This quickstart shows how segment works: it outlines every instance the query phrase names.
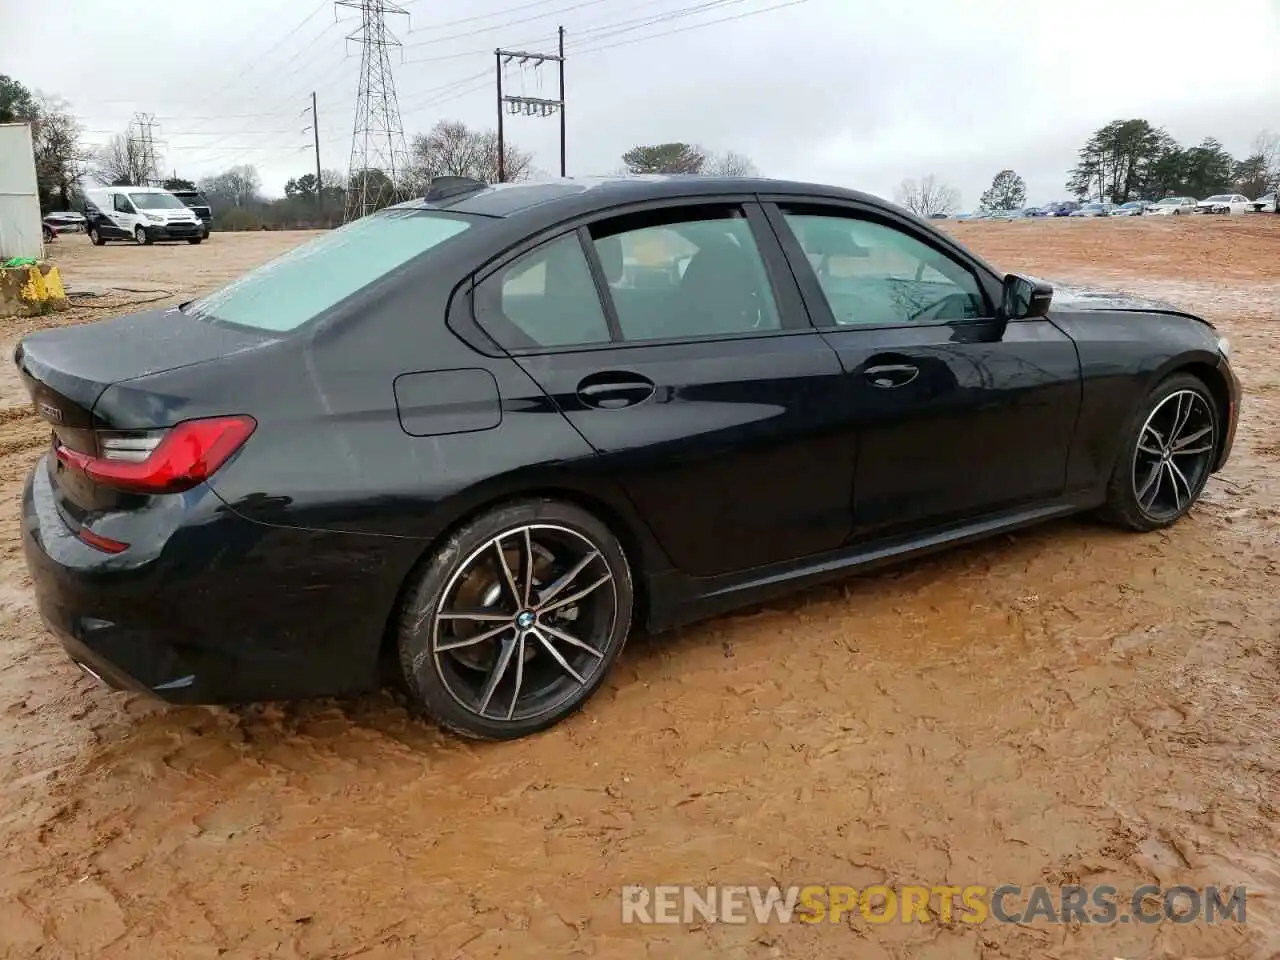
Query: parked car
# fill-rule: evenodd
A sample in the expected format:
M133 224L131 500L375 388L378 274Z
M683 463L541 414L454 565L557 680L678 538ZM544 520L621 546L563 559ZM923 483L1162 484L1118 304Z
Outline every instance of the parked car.
M350 695L378 686L389 663L418 705L447 728L479 738L512 739L553 725L583 705L607 676L634 625L658 631L894 560L1088 510L1136 532L1164 529L1186 514L1232 450L1240 393L1225 340L1203 319L1151 301L1054 289L1031 277L1001 273L933 225L858 191L774 180L648 177L493 185L447 177L419 199L364 216L184 305L26 334L15 348L15 365L52 439L24 485L21 538L40 613L77 664L106 683L185 703ZM626 260L668 268L666 287L628 286Z
M1042 208L1048 216L1060 217L1069 216L1071 213L1080 208L1080 203L1076 201L1059 201L1048 203Z
M1105 217L1110 215L1111 211L1115 209L1116 205L1110 202L1090 202L1084 204L1069 214L1072 217Z
M1253 200L1251 206L1254 212L1280 212L1277 206L1277 193L1273 192Z
M1197 201L1191 197L1166 197L1148 206L1146 213L1150 215L1181 215L1195 213Z
M193 211L201 221L204 227L204 238L208 239L210 235L213 216L211 206L206 197L199 190L179 189L169 191L185 205Z
M197 214L166 190L146 187L122 186L86 190L85 208L89 239L96 245L104 245L108 240L129 239L140 245L153 243L159 240L184 240L191 244L200 244L208 232Z
M1113 208L1108 215L1113 216L1139 216L1143 214L1148 204L1146 201L1130 201Z
M975 214L968 212L962 212L951 215L949 219L953 220L962 221L975 219Z
M56 233L84 232L86 222L83 214L71 211L49 212L43 216L42 221L52 227Z
M1238 214L1252 211L1252 204L1247 198L1239 194L1224 194L1209 197L1196 204L1196 212L1204 214Z
M1024 218L1024 212L1020 209L1003 209L991 212L990 216L990 220L1007 221Z
M1034 218L1045 217L1050 215L1045 209L1044 207L1026 207L1021 212L1023 217Z

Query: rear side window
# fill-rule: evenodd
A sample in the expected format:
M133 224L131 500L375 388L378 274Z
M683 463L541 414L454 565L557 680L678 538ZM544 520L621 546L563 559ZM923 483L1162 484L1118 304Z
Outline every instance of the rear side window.
M620 218L592 225L591 233L624 341L649 341L760 334L779 331L782 324L765 266L744 211L736 206L714 206L670 209L651 214Z
M327 233L254 270L233 283L191 304L186 310L194 315L263 330L281 332L295 329L368 286L396 268L450 240L470 227L467 219L423 211L393 210L367 216Z
M476 320L501 345L510 349L547 348L597 344L611 340L606 319L578 233L572 232L537 247L513 261L481 282L476 288L475 311Z

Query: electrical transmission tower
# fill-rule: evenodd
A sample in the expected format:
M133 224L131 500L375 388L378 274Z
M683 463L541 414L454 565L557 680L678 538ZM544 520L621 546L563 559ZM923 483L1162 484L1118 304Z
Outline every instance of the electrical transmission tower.
M369 214L402 198L407 172L408 155L390 60L390 48L401 45L386 27L387 14L408 14L391 0L335 0L337 6L358 9L361 14L361 27L348 38L363 45L348 176L348 187L344 221L350 221Z
M140 181L139 186L159 186L159 165L155 150L154 134L155 120L154 115L138 112L134 116L129 135L130 152L136 160L134 173Z
M558 30L558 54L544 54L496 49L497 89L498 182L505 182L506 168L504 113L546 117L558 112L560 121L560 176L566 176L566 150L564 52L565 29L562 25ZM514 62L521 66L531 62L536 68L547 62L557 62L559 67L559 99L503 95L503 67Z

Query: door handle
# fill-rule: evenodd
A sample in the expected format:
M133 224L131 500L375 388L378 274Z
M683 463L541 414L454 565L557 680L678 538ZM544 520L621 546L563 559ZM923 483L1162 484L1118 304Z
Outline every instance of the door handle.
M868 378L875 387L885 389L900 387L909 384L919 375L918 367L908 364L886 364L867 368L864 372L864 376Z
M650 398L655 392L656 388L653 382L640 375L627 373L620 374L603 373L590 375L578 384L576 392L580 400L588 406L603 409L616 409L639 404Z

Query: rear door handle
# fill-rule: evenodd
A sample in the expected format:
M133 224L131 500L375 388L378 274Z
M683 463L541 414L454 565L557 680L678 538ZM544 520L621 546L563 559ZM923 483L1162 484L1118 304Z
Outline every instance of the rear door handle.
M576 392L579 399L588 406L603 409L617 409L642 403L653 395L656 389L655 384L647 378L635 373L605 373L591 374L578 383Z
M919 375L918 367L908 364L886 364L870 367L864 370L864 376L868 378L875 387L885 389L900 387L909 384Z

